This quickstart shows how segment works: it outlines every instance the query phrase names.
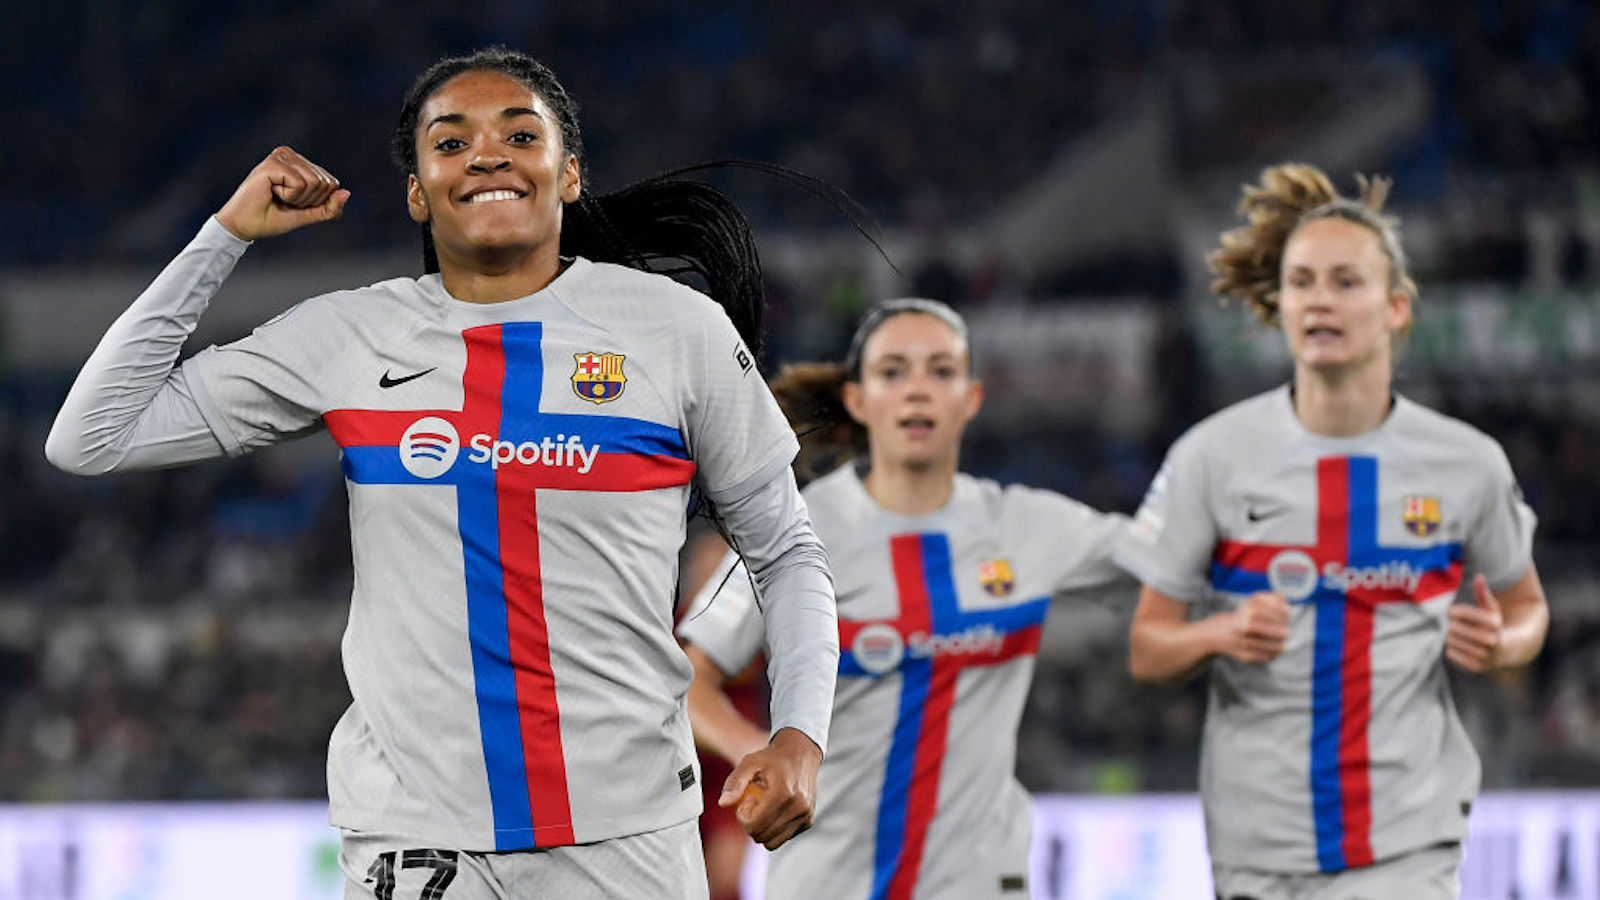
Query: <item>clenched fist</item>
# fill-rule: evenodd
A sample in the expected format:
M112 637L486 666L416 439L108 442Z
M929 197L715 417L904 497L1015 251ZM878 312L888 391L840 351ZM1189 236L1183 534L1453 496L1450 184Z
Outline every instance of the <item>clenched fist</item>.
M767 747L746 756L726 780L718 805L725 808L734 806L737 819L754 840L773 850L811 826L815 809L817 771L822 758L822 751L810 738L792 728L779 729Z
M338 219L351 193L339 187L339 180L289 147L279 146L251 171L217 215L219 222L238 238L251 241L283 234L306 225Z
M1257 664L1270 662L1282 653L1290 632L1290 607L1284 597L1277 593L1261 591L1251 595L1230 613L1221 617L1223 631L1220 653L1241 662Z

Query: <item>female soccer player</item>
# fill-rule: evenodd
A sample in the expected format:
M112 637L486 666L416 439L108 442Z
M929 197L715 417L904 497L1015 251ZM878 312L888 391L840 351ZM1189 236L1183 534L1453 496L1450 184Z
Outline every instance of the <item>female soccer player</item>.
M904 298L878 304L860 322L844 365L791 368L773 385L792 421L804 433L820 422L854 422L843 443L866 445L865 466L849 464L812 483L803 493L836 579L841 650L831 746L820 772L816 827L770 857L767 897L966 898L1026 896L1031 801L1014 776L1016 734L1047 609L1056 594L1104 587L1122 578L1111 556L1126 517L1100 514L1059 494L976 479L957 471L960 437L982 402L962 318L940 302ZM748 786L763 784L750 753L768 736L738 714L719 690L727 673L739 673L758 652L774 625L761 589L759 611L746 578L713 578L679 628L696 670L689 709L700 744L736 763L719 803L744 808ZM843 405L838 416L814 408Z
M1359 199L1342 198L1319 169L1282 164L1245 190L1240 210L1249 224L1228 234L1210 260L1218 295L1241 298L1261 320L1282 330L1294 361L1293 384L1235 404L1199 424L1172 446L1117 557L1144 582L1131 630L1130 670L1140 681L1170 681L1209 668L1211 680L1200 777L1216 892L1222 898L1454 897L1467 816L1479 783L1479 763L1450 698L1443 657L1472 673L1525 664L1539 651L1549 616L1531 556L1533 515L1522 501L1505 455L1492 438L1391 392L1396 348L1411 323L1416 297L1394 221L1381 213L1389 182L1363 180ZM1475 571L1472 604L1454 604L1467 565Z
M673 585L692 480L711 503L772 599L780 729L754 760L768 789L751 818L764 838L777 842L808 824L837 662L830 576L788 468L797 443L750 361L761 281L745 222L726 199L700 186L658 181L614 196L592 197L583 189L579 129L567 91L538 61L499 48L441 61L421 76L404 103L395 139L411 215L423 228L427 274L308 299L234 344L205 350L173 369L183 340L249 243L339 216L350 196L330 174L288 148L275 149L106 335L74 384L46 444L52 462L80 474L162 466L254 449L325 427L340 446L348 485L355 584L343 655L354 702L331 736L328 788L351 897L705 897L706 883L694 820L701 803L684 698L692 671L672 635ZM656 255L695 264L748 330L742 338L718 304L666 277L642 271Z

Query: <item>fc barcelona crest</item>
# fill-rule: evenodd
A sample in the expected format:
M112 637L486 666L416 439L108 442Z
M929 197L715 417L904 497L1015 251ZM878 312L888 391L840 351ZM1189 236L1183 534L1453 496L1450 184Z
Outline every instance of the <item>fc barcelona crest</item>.
M1417 495L1406 495L1403 499L1403 518L1406 529L1411 533L1420 537L1429 537L1439 530L1442 521L1440 498Z
M1003 559L980 562L979 575L980 582L985 591L996 597L1004 597L1011 593L1015 585L1015 580L1010 561Z
M625 356L621 354L589 351L575 354L576 367L571 379L575 394L582 399L598 404L616 399L623 391L627 380L623 370Z

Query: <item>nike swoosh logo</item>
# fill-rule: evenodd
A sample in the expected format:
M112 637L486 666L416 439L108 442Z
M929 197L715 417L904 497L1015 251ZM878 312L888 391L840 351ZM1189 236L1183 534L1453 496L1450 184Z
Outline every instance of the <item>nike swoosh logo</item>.
M1251 522L1258 522L1263 520L1280 514L1286 510L1280 509L1269 509L1265 511L1261 511L1251 508L1246 511L1247 519Z
M389 372L386 370L379 380L379 387L385 389L395 387L424 376L436 370L436 366L428 369L398 378L391 378Z

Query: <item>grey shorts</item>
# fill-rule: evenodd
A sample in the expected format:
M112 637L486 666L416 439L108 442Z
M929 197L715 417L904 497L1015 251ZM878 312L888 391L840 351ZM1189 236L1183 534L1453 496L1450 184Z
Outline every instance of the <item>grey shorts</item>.
M346 878L345 900L565 900L572 897L602 900L634 900L651 897L666 900L707 900L708 889L697 823L692 820L656 831L581 845L502 853L490 853L419 847L381 833L343 830L339 861Z
M1462 853L1461 844L1450 843L1432 846L1367 866L1331 873L1285 874L1219 865L1212 866L1216 896L1222 900L1397 900L1457 900L1460 894L1459 875Z

